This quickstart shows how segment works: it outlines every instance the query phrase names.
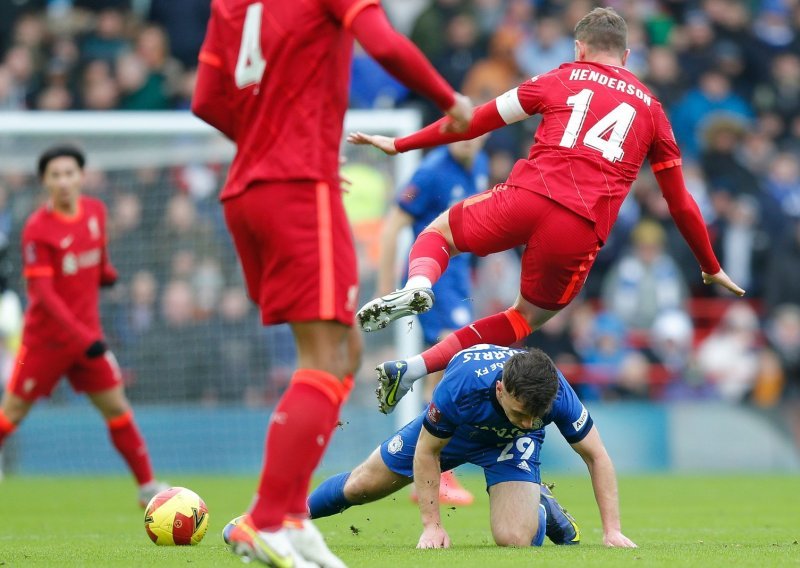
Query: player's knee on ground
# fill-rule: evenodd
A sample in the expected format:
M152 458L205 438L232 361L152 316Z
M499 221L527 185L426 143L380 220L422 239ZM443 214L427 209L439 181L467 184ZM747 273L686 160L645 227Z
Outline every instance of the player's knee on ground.
M538 527L538 521L531 526L527 526L518 524L515 519L510 519L497 526L493 526L492 531L495 542L498 546L513 547L520 547L531 546L533 540L536 535Z

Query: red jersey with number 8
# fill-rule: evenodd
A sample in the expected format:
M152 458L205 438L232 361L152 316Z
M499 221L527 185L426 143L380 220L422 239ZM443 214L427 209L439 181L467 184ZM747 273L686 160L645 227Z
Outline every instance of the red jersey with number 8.
M234 198L254 182L302 180L320 180L332 182L338 179L338 149L341 141L343 117L347 107L353 37L347 27L360 11L380 0L213 0L211 18L199 58L201 62L217 67L226 77L227 102L235 112L234 138L238 148L221 199Z
M594 222L597 235L605 242L617 217L619 209L645 159L649 158L653 172L680 164L680 151L661 105L631 72L622 67L591 62L572 62L528 81L497 99L497 108L505 122L510 123L535 113L543 116L527 160L518 160L508 178L507 184L532 190L547 196L580 215Z

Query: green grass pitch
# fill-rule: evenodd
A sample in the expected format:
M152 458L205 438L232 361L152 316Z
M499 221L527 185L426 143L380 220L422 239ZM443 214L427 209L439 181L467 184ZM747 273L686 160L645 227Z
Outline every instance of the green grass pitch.
M577 547L555 547L548 542L542 549L499 549L492 544L488 523L488 505L480 476L470 476L465 480L479 498L470 508L443 509L444 521L454 544L451 551L418 551L414 548L421 529L415 505L409 504L407 489L379 503L349 510L342 515L317 521L332 548L352 567L421 567L590 566L610 567L625 566L800 566L800 478L787 476L623 477L620 482L624 532L641 546L635 550L603 549L599 520L587 477L557 477L555 494L582 526L582 544ZM211 514L209 532L200 546L163 548L154 546L144 533L141 510L136 507L134 486L124 478L10 478L0 483L0 566L209 567L242 565L224 546L219 532L225 523L247 506L256 481L244 478L174 476L171 482L192 488L205 499Z

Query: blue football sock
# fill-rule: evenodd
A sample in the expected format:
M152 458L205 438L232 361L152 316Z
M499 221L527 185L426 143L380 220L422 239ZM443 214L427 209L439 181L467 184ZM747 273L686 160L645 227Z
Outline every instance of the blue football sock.
M533 546L539 547L543 545L546 531L547 518L547 514L544 505L540 504L539 507L539 523L537 532L531 544Z
M350 472L345 472L332 477L321 483L308 497L308 505L312 519L330 516L342 512L351 506L344 496L344 489L346 482L350 475Z

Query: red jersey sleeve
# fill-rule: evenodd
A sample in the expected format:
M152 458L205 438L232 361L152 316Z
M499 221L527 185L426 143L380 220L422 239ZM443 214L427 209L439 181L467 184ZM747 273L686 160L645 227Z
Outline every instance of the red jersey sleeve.
M22 239L23 257L23 276L27 279L37 277L51 277L55 274L54 267L54 257L51 246L43 240L37 238L35 234L31 230L27 229L23 233Z
M365 8L372 5L379 5L381 0L319 0L330 14L346 28L349 28L356 16Z
M221 132L231 140L235 140L236 135L235 120L236 115L231 107L230 86L232 82L229 71L226 67L223 55L224 51L224 34L222 30L224 23L225 13L222 5L215 1L212 5L212 12L205 38L198 57L199 62L196 87L193 96L191 108L194 114Z
M519 105L518 110L512 106L509 110L515 110L523 112L525 116L521 116L507 123L515 122L536 114L542 113L544 109L543 96L547 89L548 75L540 75L532 78L520 84L517 88L510 91L498 98L498 108L500 108L500 103L501 99L511 104L515 103ZM517 96L515 101L512 95Z
M648 155L652 170L655 173L673 167L678 166L682 163L680 150L676 142L672 128L660 104L654 101L654 107L652 113L654 131L653 138Z

